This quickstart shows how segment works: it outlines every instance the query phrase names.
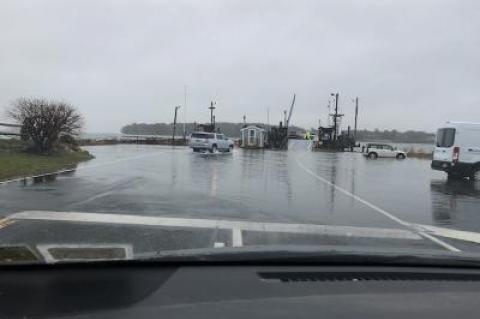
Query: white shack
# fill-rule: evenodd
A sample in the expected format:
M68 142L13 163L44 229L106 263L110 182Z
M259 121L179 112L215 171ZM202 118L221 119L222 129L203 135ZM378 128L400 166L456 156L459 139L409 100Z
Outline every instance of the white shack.
M251 125L252 126L248 126L241 129L241 147L244 148L264 148L265 134L265 130L259 127Z

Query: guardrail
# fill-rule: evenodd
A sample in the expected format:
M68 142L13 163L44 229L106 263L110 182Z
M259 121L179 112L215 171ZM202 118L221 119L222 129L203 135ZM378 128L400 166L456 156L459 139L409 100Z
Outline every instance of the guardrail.
M21 126L20 124L4 123L0 123L0 135L13 136L20 136L20 130Z

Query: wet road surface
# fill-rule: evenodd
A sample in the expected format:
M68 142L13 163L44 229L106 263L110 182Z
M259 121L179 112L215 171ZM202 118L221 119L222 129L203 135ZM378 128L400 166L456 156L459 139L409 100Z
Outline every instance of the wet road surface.
M137 145L98 146L86 148L97 158L79 165L75 172L23 182L14 182L0 186L0 216L7 216L17 212L37 210L43 211L121 214L158 217L234 220L254 222L307 224L402 229L409 223L476 232L480 232L480 185L463 181L448 182L444 174L430 169L428 160L411 159L403 160L388 159L368 160L355 153L310 152L305 141L292 141L288 152L237 149L231 154L194 154L188 148ZM228 231L202 232L191 241L183 240L183 247L210 246L217 241L230 245ZM73 236L64 223L58 222L61 227L43 228L43 234L37 235L38 239L45 238L51 241ZM14 241L22 231L27 232L25 226L13 225L0 230L0 242ZM441 240L469 250L477 247L447 239ZM263 236L252 232L245 236L244 242L259 240ZM138 236L135 230L121 225L124 236ZM285 241L278 233L275 238L261 239L267 243ZM299 242L312 242L311 236L297 235ZM440 246L427 239L426 246ZM40 223L37 221L26 221L23 225ZM291 235L287 241L295 240Z

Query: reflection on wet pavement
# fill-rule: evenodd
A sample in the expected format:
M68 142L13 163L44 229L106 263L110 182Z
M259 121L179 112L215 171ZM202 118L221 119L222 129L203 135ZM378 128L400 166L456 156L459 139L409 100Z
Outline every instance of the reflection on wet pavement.
M448 226L458 229L474 231L479 231L480 227L480 182L471 182L467 180L450 180L440 181L436 180L431 182L430 186L432 202L432 216L435 223L439 225Z
M392 159L368 160L359 154L345 153L311 152L304 141L294 141L288 152L236 149L233 154L194 154L186 148L139 145L121 145L89 147L96 159L79 165L76 171L66 174L47 176L30 181L11 183L0 187L0 216L27 210L73 211L199 218L215 218L257 221L396 228L402 227L365 205L307 174L299 162L315 174L403 220L412 223L438 225L464 230L480 231L480 218L478 213L480 205L480 185L464 181L448 181L442 172L431 171L429 160L409 159L402 161Z

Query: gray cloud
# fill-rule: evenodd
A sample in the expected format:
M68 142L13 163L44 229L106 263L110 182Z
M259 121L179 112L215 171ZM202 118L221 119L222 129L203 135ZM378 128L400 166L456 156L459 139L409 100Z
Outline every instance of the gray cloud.
M288 107L294 91L298 97L292 123L307 127L316 126L320 117L325 122L329 93L338 90L341 95L341 108L347 114L345 124L353 123L353 98L359 95L361 103L361 127L433 130L447 120L480 121L479 61L480 51L480 4L474 1L215 1L33 1L3 0L0 8L0 109L19 96L41 96L68 100L79 108L86 118L87 130L93 132L117 132L122 125L132 122L172 122L174 105L183 104L185 84L188 89L187 120L208 121L207 105L212 98L218 101L217 120L222 121L241 121L244 113L250 121L265 121L267 106L270 110L271 122L280 121L283 109Z

